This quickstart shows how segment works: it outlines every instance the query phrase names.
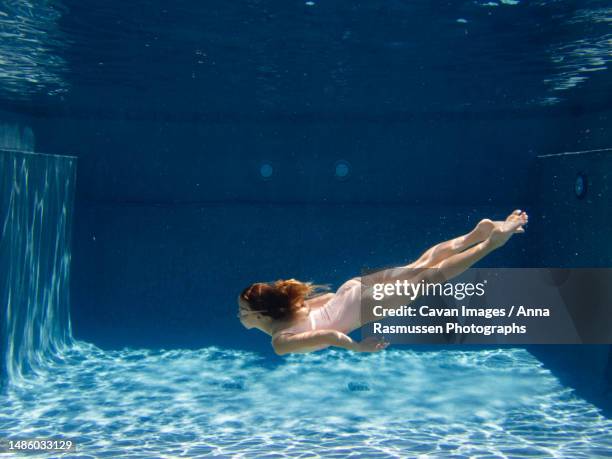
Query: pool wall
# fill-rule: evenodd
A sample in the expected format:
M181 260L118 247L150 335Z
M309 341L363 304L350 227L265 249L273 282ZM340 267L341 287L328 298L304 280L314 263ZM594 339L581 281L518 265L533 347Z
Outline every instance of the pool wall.
M544 115L535 110L516 113L501 110L488 113L313 113L218 116L193 113L131 112L118 101L117 113L87 111L36 117L35 132L44 151L78 152L80 158L75 211L73 299L73 323L76 337L106 347L198 347L212 344L269 352L269 339L258 332L245 333L235 316L237 292L252 282L290 276L338 285L364 268L410 263L431 245L467 232L482 218L503 218L515 207L529 208L536 197L529 172L537 154L556 152L586 138L578 131L574 137L551 138L550 131L574 118L573 113L552 110ZM482 262L481 266L524 266L532 239L528 234ZM348 176L337 177L336 166L348 163ZM267 163L273 169L270 178L260 174ZM58 136L56 132L71 132L70 136Z
M0 385L18 381L45 360L56 355L71 339L69 292L72 218L76 172L76 158L39 154L30 151L0 148L0 192L2 232L0 242L0 303L1 335L0 362L2 370ZM13 139L4 143L12 147L31 148L33 142L28 130L14 124L0 126L0 139Z
M411 262L431 245L469 231L481 217L502 218L515 207L530 209L535 197L531 172L536 156L599 141L582 129L594 115L559 109L492 110L488 112L388 113L241 113L140 112L118 100L114 111L73 111L55 115L37 114L34 129L44 151L78 153L80 160L75 216L73 299L73 320L76 337L110 348L126 346L197 347L214 344L269 352L269 339L257 332L245 333L235 317L237 293L252 281L289 277L332 283L337 288L340 282L359 273L362 267L378 267ZM528 232L482 262L481 266L525 266L531 258L527 254L534 239ZM348 176L336 177L336 166L348 163ZM273 169L269 178L261 175L266 165ZM563 125L564 136L550 136Z
M612 199L612 148L605 151L559 154L538 158L536 164L538 181L537 200L535 204L538 217L530 227L533 236L537 238L538 244L534 247L533 256L540 266L553 267L608 267L612 267L612 214L610 206ZM575 388L585 398L612 414L612 345L568 345L556 346L536 345L526 347L568 385Z

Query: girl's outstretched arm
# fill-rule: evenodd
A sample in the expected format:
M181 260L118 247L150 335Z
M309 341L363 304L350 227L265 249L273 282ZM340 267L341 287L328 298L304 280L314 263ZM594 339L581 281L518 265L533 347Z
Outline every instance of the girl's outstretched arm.
M374 352L385 349L388 344L381 340L377 340L367 339L360 343L353 340L347 335L336 330L327 329L323 329L288 335L282 335L277 336L272 339L272 345L276 354L281 355L292 353L304 353L319 350L330 346L334 346L358 352Z

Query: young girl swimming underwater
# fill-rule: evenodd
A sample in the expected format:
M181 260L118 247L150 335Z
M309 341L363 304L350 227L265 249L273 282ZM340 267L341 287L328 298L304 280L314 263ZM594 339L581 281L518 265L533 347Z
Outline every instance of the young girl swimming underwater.
M371 336L360 342L353 341L347 334L376 319L361 323L360 310L362 278L356 277L344 282L335 293L312 295L316 289L323 286L300 282L294 279L280 280L273 283L255 283L244 289L238 297L238 318L247 329L256 328L271 336L272 346L278 355L316 351L331 346L335 346L359 352L376 352L385 349L389 343ZM429 281L435 271L436 280L456 277L492 251L504 245L514 233L525 233L523 226L529 221L526 212L517 209L503 221L481 220L470 233L438 244L429 249L416 261L408 265L383 270L370 275L388 282L401 278L409 277L411 282ZM401 304L406 304L405 298L400 298Z

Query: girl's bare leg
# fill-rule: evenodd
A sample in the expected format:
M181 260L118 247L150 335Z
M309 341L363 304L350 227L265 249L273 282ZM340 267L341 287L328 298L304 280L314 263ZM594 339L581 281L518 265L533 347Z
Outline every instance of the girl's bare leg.
M453 239L442 242L430 248L415 262L410 265L415 268L426 267L433 267L452 255L460 253L473 245L483 241L487 239L493 229L505 223L504 221L493 221L489 219L482 219L471 232ZM519 225L515 232L524 232L524 229ZM515 210L512 215L522 215L520 210Z
M437 272L437 276L441 276L445 280L455 277L462 273L489 253L505 244L510 237L517 232L524 232L524 228L522 231L516 231L528 222L528 217L526 213L518 210L510 214L506 220L495 225L486 239L474 246L460 253L455 254L443 260L435 266Z
M493 223L490 219L485 219L480 221L472 231L464 235L434 245L421 255L417 261L412 264L413 268L428 267L433 267L445 259L451 256L461 252L469 247L486 239L493 227Z
M505 221L495 222L487 237L466 250L458 253L454 253L436 264L419 266L413 264L379 271L362 278L361 297L373 298L372 286L376 283L392 282L412 277L414 282L425 280L429 282L442 282L455 277L462 273L494 250L504 245L513 234L525 232L522 226L527 223L528 217L526 213L516 209ZM455 250L453 246L453 241L459 240L459 244L468 244L477 237L473 233L442 243L448 245L443 249L445 254ZM394 295L385 299L385 308L391 308L407 304L405 296ZM381 319L366 311L362 310L360 326L380 320Z

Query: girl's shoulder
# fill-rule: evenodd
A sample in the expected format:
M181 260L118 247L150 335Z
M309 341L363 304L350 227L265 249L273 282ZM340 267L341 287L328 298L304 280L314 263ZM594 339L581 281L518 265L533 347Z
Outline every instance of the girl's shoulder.
M305 300L305 304L311 308L311 309L315 309L319 308L323 306L330 300L335 296L335 293L326 293L313 297L309 299Z
M298 333L308 328L310 311L306 310L302 312L297 317L290 321L279 321L278 326L279 328L272 334L272 338L283 335L289 335Z

